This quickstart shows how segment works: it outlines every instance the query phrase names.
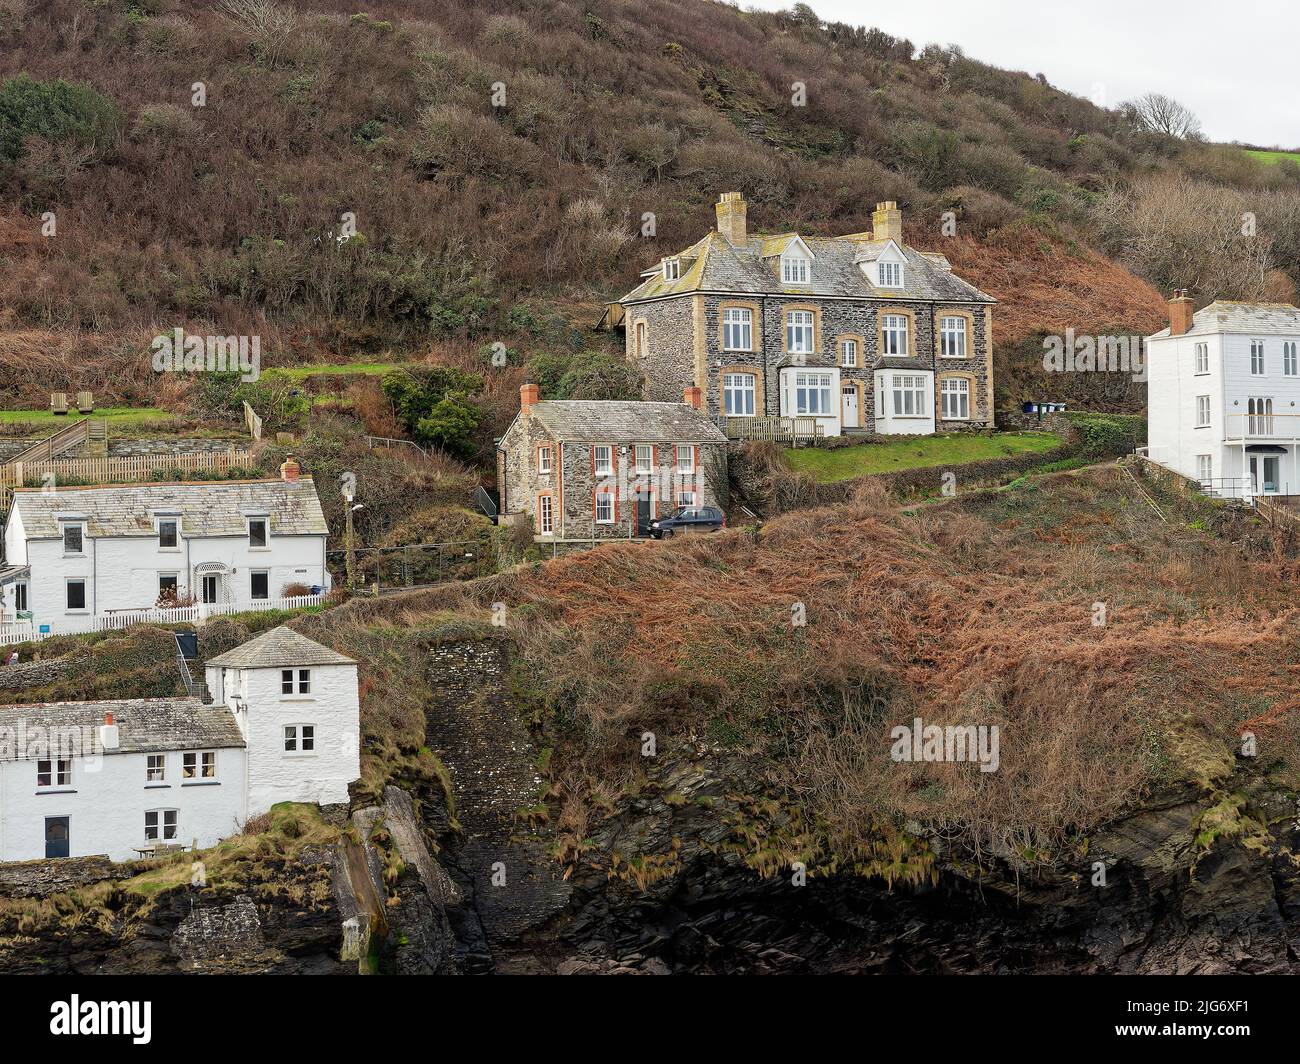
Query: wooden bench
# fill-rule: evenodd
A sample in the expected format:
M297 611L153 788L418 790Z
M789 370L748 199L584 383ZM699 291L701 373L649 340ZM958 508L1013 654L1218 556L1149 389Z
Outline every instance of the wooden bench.
M51 401L50 403L51 413L55 415L66 415L69 411L68 397L66 393L56 392L51 394Z

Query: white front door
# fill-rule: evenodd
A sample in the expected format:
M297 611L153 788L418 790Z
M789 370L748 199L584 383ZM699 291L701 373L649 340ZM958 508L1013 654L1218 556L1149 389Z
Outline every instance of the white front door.
M1254 491L1260 494L1280 494L1280 455L1249 454L1249 471L1252 478Z
M202 594L201 601L205 604L216 604L219 600L219 576L211 574L204 574L201 583Z
M858 397L857 386L846 382L842 387L842 421L845 428L859 427Z

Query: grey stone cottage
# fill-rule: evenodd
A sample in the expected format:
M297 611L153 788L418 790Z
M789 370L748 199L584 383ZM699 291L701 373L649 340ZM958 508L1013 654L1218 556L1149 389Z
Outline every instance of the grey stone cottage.
M726 437L703 410L700 390L687 387L680 402L541 400L535 383L522 386L520 410L497 444L496 461L501 521L529 521L537 541L558 543L629 538L643 532L650 521L680 506L727 506Z

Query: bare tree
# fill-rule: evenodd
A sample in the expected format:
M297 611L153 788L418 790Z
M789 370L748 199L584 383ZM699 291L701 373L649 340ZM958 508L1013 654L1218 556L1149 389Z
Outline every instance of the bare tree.
M219 7L222 13L251 33L258 48L268 62L274 63L282 49L297 26L298 14L293 8L268 0L221 0Z
M1201 125L1195 113L1185 106L1172 98L1159 93L1149 93L1120 105L1120 114L1135 127L1143 131L1175 137L1180 139L1193 138L1200 135Z

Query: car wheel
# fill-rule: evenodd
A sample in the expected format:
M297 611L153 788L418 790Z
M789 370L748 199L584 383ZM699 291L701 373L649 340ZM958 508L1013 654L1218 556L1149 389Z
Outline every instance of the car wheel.
M672 529L664 529L661 534L662 539L666 540L672 537L674 533Z

